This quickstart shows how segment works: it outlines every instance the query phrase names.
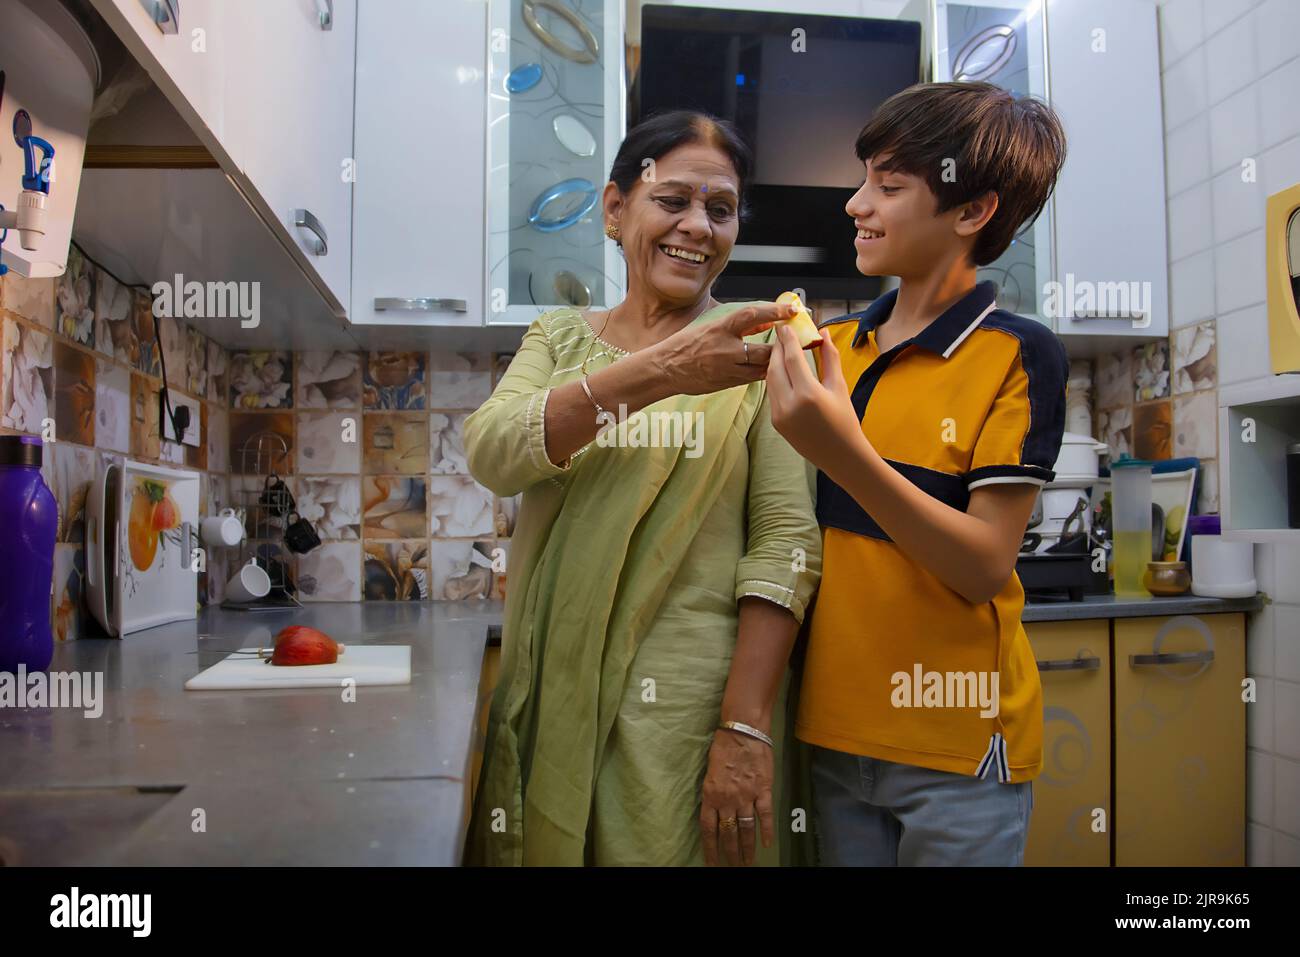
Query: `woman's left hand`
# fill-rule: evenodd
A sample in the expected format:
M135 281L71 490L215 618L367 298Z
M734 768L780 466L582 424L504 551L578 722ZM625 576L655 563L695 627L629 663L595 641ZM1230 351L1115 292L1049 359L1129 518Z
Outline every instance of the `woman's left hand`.
M763 847L771 847L775 837L772 797L774 758L772 749L763 742L736 732L720 729L715 732L701 794L700 828L706 864L716 867L723 858L730 866L753 865L756 855L756 836L761 834Z

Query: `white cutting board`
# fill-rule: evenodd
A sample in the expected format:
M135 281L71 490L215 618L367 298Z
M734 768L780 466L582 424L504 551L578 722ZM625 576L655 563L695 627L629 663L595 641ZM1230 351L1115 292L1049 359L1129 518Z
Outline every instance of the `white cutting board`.
M331 664L292 666L269 665L254 655L230 656L185 682L185 690L219 690L273 688L341 687L346 679L354 679L356 686L401 685L411 683L410 646L381 646L348 644L338 662ZM257 648L240 650L257 653Z

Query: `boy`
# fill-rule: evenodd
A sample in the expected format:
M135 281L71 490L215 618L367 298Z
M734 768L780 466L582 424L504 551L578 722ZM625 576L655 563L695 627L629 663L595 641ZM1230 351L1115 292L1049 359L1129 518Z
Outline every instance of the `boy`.
M885 102L855 143L867 179L845 208L857 226L857 268L865 275L898 275L901 287L877 299L868 310L823 323L818 380L803 360L792 331L781 327L767 376L773 422L794 448L819 467L817 513L824 534L823 578L812 616L796 734L813 747L814 805L824 865L1017 865L1022 863L1034 778L1042 762L1042 701L1036 664L1020 619L1024 594L1013 568L1038 489L1051 478L1063 431L1068 362L1059 340L1043 325L996 308L996 284L976 281L976 267L994 261L1046 203L1065 156L1064 133L1051 108L980 82L915 85Z

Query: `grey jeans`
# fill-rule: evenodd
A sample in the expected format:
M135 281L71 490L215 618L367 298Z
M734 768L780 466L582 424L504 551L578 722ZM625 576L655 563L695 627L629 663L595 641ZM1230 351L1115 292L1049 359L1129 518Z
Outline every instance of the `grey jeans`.
M820 865L833 866L1021 866L1032 807L1032 784L1002 784L992 775L985 779L869 758L814 746L812 758L813 801Z

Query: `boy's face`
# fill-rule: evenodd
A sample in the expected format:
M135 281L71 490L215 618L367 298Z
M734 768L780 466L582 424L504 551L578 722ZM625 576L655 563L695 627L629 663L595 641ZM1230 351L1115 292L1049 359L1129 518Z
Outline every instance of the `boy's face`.
M922 276L932 272L938 262L946 261L970 244L955 231L963 209L959 207L937 214L938 201L925 179L909 173L881 170L869 159L865 164L866 176L864 183L846 205L846 212L853 218L858 231L855 241L856 267L861 274L872 276L897 276L904 279Z

